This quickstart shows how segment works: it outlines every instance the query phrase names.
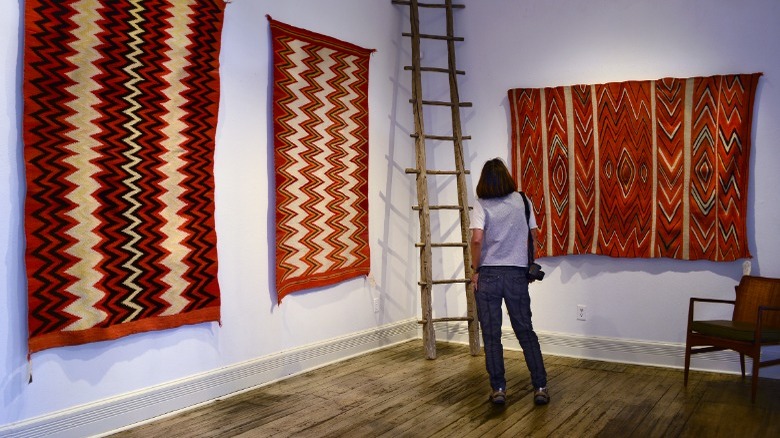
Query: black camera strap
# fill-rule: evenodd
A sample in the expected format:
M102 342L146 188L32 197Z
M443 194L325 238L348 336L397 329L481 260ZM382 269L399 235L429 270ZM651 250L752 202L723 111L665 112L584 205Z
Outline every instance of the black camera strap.
M533 238L530 226L530 206L525 194L521 191L519 191L524 203L525 210L525 214L528 227L528 237L527 241L528 253L528 266L531 266L535 259L534 255L535 255Z

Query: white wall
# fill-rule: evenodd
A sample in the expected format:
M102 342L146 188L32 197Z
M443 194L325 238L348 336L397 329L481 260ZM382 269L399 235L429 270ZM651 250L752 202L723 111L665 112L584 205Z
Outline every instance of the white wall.
M475 181L484 161L495 156L509 158L508 88L537 87L735 73L763 72L757 92L754 117L750 180L748 229L753 274L780 276L780 235L777 231L780 208L778 189L780 185L780 150L777 146L780 131L780 2L773 0L644 0L640 1L572 0L520 1L484 0L469 2L456 25L464 39L458 62L468 72L461 84L461 98L475 102L468 114L465 133L474 136L467 146ZM617 259L601 256L578 256L540 259L548 275L543 282L531 286L536 330L613 338L682 343L690 296L733 297L733 288L742 274L742 261L727 263L638 259ZM587 321L575 320L576 304L587 305ZM761 373L770 376L772 367Z
M408 44L399 34L408 28L406 13L388 0L233 0L226 10L222 55L222 95L215 162L217 227L224 325L206 324L132 336L116 341L49 350L32 356L33 384L27 383L23 218L24 180L21 138L21 1L0 0L0 158L0 380L0 426L232 365L263 356L409 318L417 314L417 219L409 209L416 201L411 178L403 172L414 163L410 139L409 75L400 69L409 61ZM779 160L780 114L780 1L767 0L638 0L630 2L598 0L467 0L467 9L457 13L456 29L467 41L459 44L458 65L468 73L461 81L461 99L474 102L474 108L463 110L464 133L474 137L466 146L467 165L477 173L486 159L509 155L509 132L506 90L511 88L762 71L755 113L751 179L749 231L754 273L780 277L780 236L775 229L780 210L775 188L780 186ZM377 49L370 64L370 231L373 275L378 285L360 279L315 292L289 295L279 308L267 276L274 257L267 236L273 227L268 199L272 174L269 123L269 36L265 13L278 20ZM617 259L594 256L542 259L548 278L531 288L537 330L587 336L682 343L689 296L730 297L742 270L741 262L723 263ZM465 313L461 299L443 293L435 303L438 311L454 314ZM444 169L451 150L441 147L429 160ZM587 304L588 321L575 321L575 304ZM429 124L434 128L447 123L446 116L431 115ZM373 314L372 299L381 296L383 312ZM433 224L447 237L453 230L446 222ZM427 49L424 60L441 61L441 54ZM442 256L440 270L455 271ZM445 189L451 181L433 183Z
M215 154L216 206L220 283L222 294L222 325L204 324L130 336L119 340L43 351L32 356L33 384L27 384L26 338L26 284L23 260L23 221L24 175L20 125L21 121L22 19L21 1L0 0L0 76L0 139L0 278L0 426L240 363L244 361L408 319L415 315L417 306L415 275L415 252L408 239L416 224L410 207L414 193L411 179L402 171L413 161L412 144L404 127L411 119L407 101L396 98L408 88L409 76L400 69L401 16L389 1L235 0L226 8L221 58L222 92ZM273 176L269 105L269 28L266 13L278 20L377 50L371 57L369 87L370 233L372 279L353 279L334 287L290 295L277 307L275 290L269 282L269 269L274 262L273 243L268 239L273 229L273 206L269 204ZM382 299L382 311L374 314L373 297Z

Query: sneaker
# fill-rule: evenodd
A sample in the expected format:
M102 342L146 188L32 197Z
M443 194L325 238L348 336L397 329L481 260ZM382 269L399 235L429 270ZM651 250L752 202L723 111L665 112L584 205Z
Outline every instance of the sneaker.
M492 391L489 397L489 399L492 403L497 405L501 405L505 404L506 400L506 396L505 392L502 387L498 389L493 391Z
M548 404L550 399L548 391L546 387L537 388L534 393L534 403L537 405L544 405Z

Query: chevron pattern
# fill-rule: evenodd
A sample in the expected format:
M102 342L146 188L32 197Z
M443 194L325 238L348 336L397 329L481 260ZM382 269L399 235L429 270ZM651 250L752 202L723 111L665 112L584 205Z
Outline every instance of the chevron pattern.
M656 83L656 133L657 148L656 152L657 162L656 192L655 201L657 205L655 222L656 226L656 233L652 250L657 256L673 258L683 255L683 234L679 232L679 227L683 222L683 184L686 179L685 167L685 129L683 129L683 121L685 106L685 80L667 78Z
M537 200L545 196L547 181L547 168L545 161L546 130L541 127L546 125L542 118L547 114L542 112L542 107L547 106L542 102L543 94L531 89L511 89L509 93L509 101L513 102L514 108L511 115L512 121L512 143L517 146L513 149L512 166L513 175L524 175L520 180L523 181L522 190L533 199ZM537 221L538 229L538 235L535 241L537 248L536 253L540 254L540 248L546 248L548 239L548 223ZM535 217L549 216L546 212L542 213L541 209L551 204L549 201L544 203L536 201L533 205Z
M575 177L573 183L574 193L573 202L578 209L569 209L570 220L578 232L569 238L567 252L576 253L587 253L591 247L596 222L595 200L596 177L595 160L594 115L591 87L585 86L571 87L571 114L573 118L569 123L574 127L571 131L569 144L573 145L573 167L569 169Z
M220 312L213 196L213 154L219 96L218 60L224 2L211 0L133 0L119 3L102 0L29 0L25 2L24 134L27 187L25 232L27 241L26 263L29 293L29 351L113 339L135 333L219 320Z
M539 257L584 254L647 258L662 257L689 260L729 261L751 257L747 244L747 192L753 103L760 73L680 78L533 89L512 89L508 91L512 129L513 172L520 186L534 201L539 229L537 253Z
M370 266L368 235L368 67L371 50L279 22L268 17L272 34L274 75L274 136L276 179L276 287L279 304L286 295L296 291L331 285L350 278L368 274Z
M569 143L566 128L568 126L566 117L567 113L566 103L567 89L559 88L546 93L546 119L547 136L549 148L546 154L548 161L547 167L549 171L548 180L549 204L550 208L546 211L551 219L551 239L549 243L555 248L565 248L567 244L567 238L569 226L569 219L568 208L570 197L569 189L570 185L569 176Z

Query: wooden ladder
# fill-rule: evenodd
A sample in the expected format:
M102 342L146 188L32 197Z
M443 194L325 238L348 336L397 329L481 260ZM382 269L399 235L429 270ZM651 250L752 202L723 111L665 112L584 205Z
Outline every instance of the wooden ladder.
M472 282L471 257L469 246L469 213L466 178L469 171L464 168L464 163L462 142L471 138L462 134L460 108L472 106L470 102L461 102L458 93L457 75L465 75L464 71L456 70L455 53L455 42L463 41L463 37L454 37L453 9L464 9L462 4L454 5L451 0L446 0L442 3L422 3L415 0L392 0L392 4L409 5L411 27L410 32L401 35L411 38L412 64L403 69L412 71L412 97L415 131L411 136L415 139L416 167L405 172L416 175L416 183L418 203L413 209L418 211L421 241L415 245L420 249L421 278L418 283L421 289L422 324L425 353L428 359L436 359L435 322L468 321L470 353L477 356L480 352L479 328ZM465 287L467 313L466 317L432 317L432 290L434 285L449 285L461 282ZM445 279L433 279L432 248L453 248L462 250L465 278ZM459 210L461 242L432 242L430 216L431 210ZM430 205L428 193L428 175L454 175L456 179L458 205ZM426 167L426 140L443 141L453 141L455 170L431 170ZM449 106L451 111L452 135L432 135L424 133L424 106ZM448 62L447 68L421 66L421 39L441 40L446 43ZM419 8L439 8L446 11L446 35L421 34L420 29ZM449 101L423 100L422 73L430 73L440 78L446 73L449 83Z

